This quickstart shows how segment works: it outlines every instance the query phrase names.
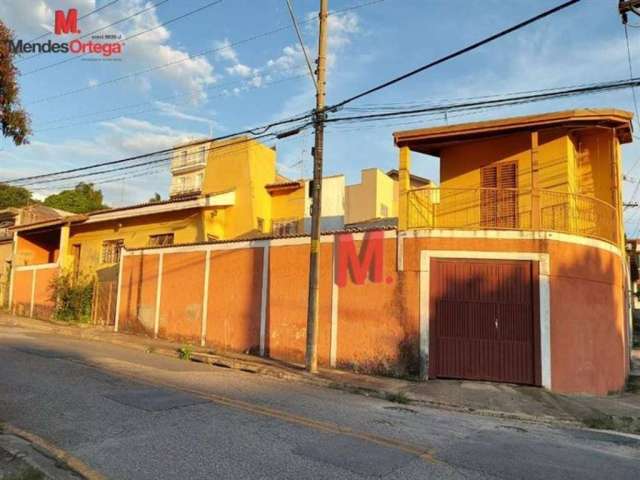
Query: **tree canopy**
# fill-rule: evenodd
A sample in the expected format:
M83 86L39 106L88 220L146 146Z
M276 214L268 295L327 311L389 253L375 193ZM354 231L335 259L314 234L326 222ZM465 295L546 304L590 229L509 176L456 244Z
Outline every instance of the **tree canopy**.
M79 182L73 190L64 190L56 194L46 197L43 203L47 206L75 213L86 213L97 210L108 208L103 202L103 195L101 190L96 190L92 183Z
M11 138L16 145L20 145L28 143L28 137L31 133L30 120L26 111L22 108L19 98L19 89L16 78L18 71L14 64L14 58L15 54L10 50L10 43L13 39L13 33L0 19L0 122L3 136Z
M157 203L162 201L161 195L159 193L155 192L153 196L148 200L148 203Z
M23 207L33 202L31 192L25 188L0 183L0 208L19 207Z

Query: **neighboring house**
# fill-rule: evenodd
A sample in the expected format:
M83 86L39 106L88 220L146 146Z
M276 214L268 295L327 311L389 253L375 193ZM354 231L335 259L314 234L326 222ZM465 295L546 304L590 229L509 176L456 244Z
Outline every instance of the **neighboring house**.
M633 325L633 337L636 344L640 344L640 239L627 239L626 243L630 283L630 302L632 311Z
M629 367L629 321L626 314L625 248L622 221L621 144L632 142L632 113L610 109L585 109L399 132L393 135L399 150L399 256L404 269L420 269L423 312L421 328L428 332L429 342L421 348L431 377L478 379L544 385L559 391L617 391L623 387ZM439 157L441 185L437 188L412 188L410 181L411 153L430 155L412 161L431 161Z
M278 236L282 235L310 233L311 227L311 211L310 180L301 180L293 181L281 177L279 180L266 186L271 197L272 209L272 233ZM345 192L345 180L343 175L336 175L322 178L322 210L321 231L341 230L344 226L345 212L344 198Z
M10 299L8 294L10 274L13 261L13 232L12 228L16 225L23 225L41 221L47 219L60 218L71 215L71 213L39 204L35 204L18 208L12 207L0 210L0 306L5 307Z

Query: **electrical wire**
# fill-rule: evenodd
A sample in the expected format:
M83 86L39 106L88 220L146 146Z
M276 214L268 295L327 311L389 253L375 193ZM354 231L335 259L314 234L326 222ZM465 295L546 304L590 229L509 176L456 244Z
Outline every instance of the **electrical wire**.
M200 12L207 8L220 4L224 0L215 0L198 8L159 24L151 28L138 32L123 39L119 42L125 42L136 38L152 31ZM46 65L27 72L20 75L23 77L49 69L53 67L58 66L83 57L91 53L83 53L83 54L71 56L63 60Z
M130 162L176 151L185 147L183 146L176 146L160 150L116 160L78 167L51 173L4 180L0 180L0 183L13 184L45 179L65 174L91 170L97 168L107 166L124 164ZM214 138L209 138L189 143L190 148L196 146L211 142L217 142L231 138L246 135L251 135L253 136L242 140L246 142L269 135L278 135L280 132L272 134L267 133L274 127L303 121L311 118L311 113L309 112L260 126L245 130ZM301 129L311 124L310 122L306 122L295 127Z
M77 20L79 21L108 7L118 2L120 0L112 0L112 1L81 16ZM37 37L34 38L27 43L31 43L39 40L46 37L50 36L53 32L46 32ZM32 56L17 60L13 63L18 63L27 60L41 54L37 54ZM163 1L169 1L165 0Z
M187 56L178 60L154 66L124 75L83 87L81 87L31 101L24 105L33 105L55 100L86 91L92 90L98 88L166 68L177 65L190 60L212 54L247 43L290 29L291 25L287 24L265 32L241 39L224 46L208 49L192 55ZM372 1L361 3L348 7L330 12L329 16L336 15L346 12L363 8L383 2L384 0L372 0ZM302 25L318 20L314 18L299 23Z
M308 53L303 40L291 2L291 0L285 0L294 28L296 34L301 48L309 71L310 77L314 86L316 91L318 90L317 81L315 77L315 73L310 61Z
M383 83L347 98L325 109L327 111L336 111L347 104L381 90L433 67L446 62L510 34L542 19L580 2L582 0L570 0L555 7L545 11L526 20L458 50L436 60L428 63Z

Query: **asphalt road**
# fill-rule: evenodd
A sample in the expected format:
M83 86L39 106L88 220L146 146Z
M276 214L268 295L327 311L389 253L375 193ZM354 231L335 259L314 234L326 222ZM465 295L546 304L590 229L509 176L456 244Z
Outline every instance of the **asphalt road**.
M0 419L36 434L64 449L110 479L303 479L329 478L352 479L372 478L401 479L475 478L532 479L640 479L640 439L577 429L558 428L445 411L417 406L407 406L340 391L263 377L249 373L177 360L118 346L39 333L15 327L0 327Z

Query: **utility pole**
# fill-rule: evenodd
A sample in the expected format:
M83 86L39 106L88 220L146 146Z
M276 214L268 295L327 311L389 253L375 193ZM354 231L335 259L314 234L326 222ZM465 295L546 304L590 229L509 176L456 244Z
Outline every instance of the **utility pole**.
M315 144L313 150L314 163L313 168L313 180L311 184L311 227L308 304L307 321L306 368L311 373L317 373L318 302L319 298L319 265L320 243L321 200L323 168L323 136L324 132L325 108L326 66L328 0L321 0L319 15L319 34L317 68L316 73L317 77L316 106L314 114L315 138Z
M640 0L619 0L619 6L618 6L620 14L621 14L623 23L627 25L628 17L628 13L631 12L635 14L640 16Z

